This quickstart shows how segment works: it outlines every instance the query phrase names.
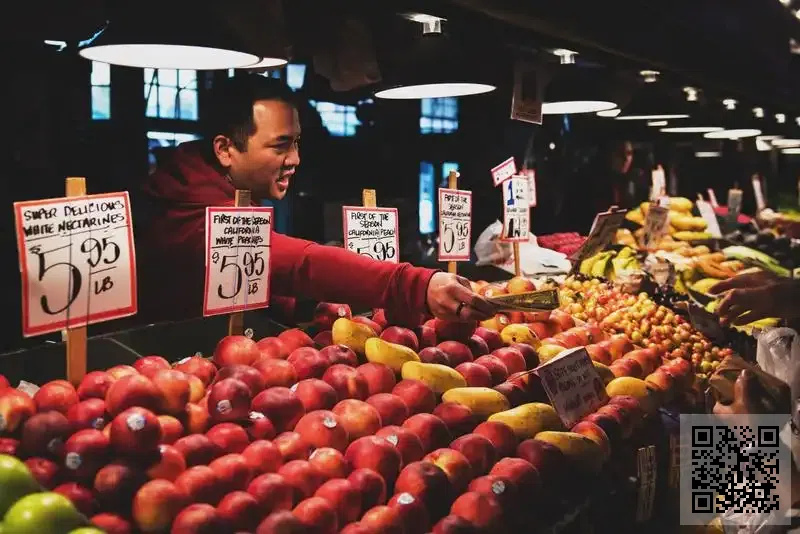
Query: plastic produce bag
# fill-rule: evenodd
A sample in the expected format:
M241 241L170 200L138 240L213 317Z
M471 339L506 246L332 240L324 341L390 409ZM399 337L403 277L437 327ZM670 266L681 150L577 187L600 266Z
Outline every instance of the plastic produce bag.
M539 247L535 237L531 234L528 242L521 242L519 247L520 251L520 267L523 274L528 276L541 275L555 275L568 273L571 269L571 264L565 254L549 249ZM475 251L477 258L476 265L494 265L514 275L514 266L513 247L512 243L500 241L499 237L503 228L501 221L495 221L480 235L475 246Z
M513 248L511 243L499 241L499 237L502 231L503 225L501 221L497 220L486 228L479 236L474 248L477 259L476 265L480 266L491 265L499 266L513 261Z

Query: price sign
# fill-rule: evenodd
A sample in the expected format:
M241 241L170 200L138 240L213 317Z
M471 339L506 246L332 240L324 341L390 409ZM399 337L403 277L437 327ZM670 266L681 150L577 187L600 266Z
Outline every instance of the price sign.
M273 207L232 207L224 208L208 207L206 211L206 235L204 316L241 312L251 309L268 307L270 290L269 283L271 238L273 226Z
M491 174L495 188L518 173L517 170L514 157L511 157L500 164L491 169Z
M655 203L651 203L645 220L644 233L644 241L645 247L650 248L664 236L667 232L669 224L668 216L669 210L665 207Z
M738 217L741 212L742 198L743 194L741 189L736 188L728 190L728 199L727 203L728 213L728 224L733 227L738 223Z
M503 186L504 224L501 240L515 242L527 242L529 238L529 221L530 207L528 199L528 181L526 176L515 176L505 181Z
M763 191L762 183L761 179L759 175L754 174L751 181L754 192L757 208L757 213L759 213L767 207Z
M372 208L344 206L343 211L344 236L346 249L379 261L399 262L399 248L398 213L396 208Z
M535 170L531 169L527 171L527 175L529 183L529 207L536 207L537 203L536 175Z
M23 335L28 337L115 319L136 314L137 308L135 254L128 192L78 197L30 201L14 203L15 220L22 284Z
M603 381L600 378L585 348L578 347L563 351L559 355L538 367L536 371L551 402L560 417L566 428L570 428L587 415L595 411L607 402L608 398Z
M709 234L716 238L720 238L722 235L718 220L713 208L712 205L705 201L701 200L697 200L696 203L701 216L705 221L707 225Z
M651 172L651 191L650 200L653 201L657 200L666 194L666 182L665 173L662 167L660 165Z
M707 191L710 203L713 208L718 208L719 204L716 197L715 192L712 188L708 188Z
M594 255L604 249L613 239L625 216L628 210L614 210L597 214L594 220L589 234L583 245L570 256L570 259L579 264L582 260Z
M471 233L471 205L472 195L470 191L439 188L439 261L468 261L470 257Z
M514 71L514 86L512 96L511 119L541 125L542 123L542 91L543 83L541 78L538 74L536 66L526 62L516 61Z

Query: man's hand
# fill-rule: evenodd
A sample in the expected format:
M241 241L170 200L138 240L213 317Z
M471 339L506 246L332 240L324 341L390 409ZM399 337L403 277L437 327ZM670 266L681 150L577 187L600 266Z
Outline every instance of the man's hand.
M442 319L466 321L471 320L484 320L495 315L495 308L484 299L474 293L468 280L455 274L439 272L433 275L430 281L427 292L427 301L429 309L434 316Z
M761 395L765 394L757 377L751 372L747 370L743 370L738 377L734 385L734 399L732 403L728 404L716 403L713 409L713 413L717 415L744 414L752 414L761 413L764 411L758 399Z
M790 319L800 317L800 303L797 299L800 293L800 282L780 277L768 272L760 272L736 276L717 284L710 289L710 293L715 294L726 293L716 311L722 322L737 325L747 324L764 318L771 317Z

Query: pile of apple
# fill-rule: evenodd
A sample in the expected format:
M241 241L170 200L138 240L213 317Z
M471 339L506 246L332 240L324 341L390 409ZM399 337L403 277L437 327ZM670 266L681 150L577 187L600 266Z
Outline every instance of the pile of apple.
M359 533L443 534L471 529L487 533L528 527L556 510L566 478L599 473L617 441L627 439L653 407L664 400L659 385L634 378L645 371L617 374L614 370L604 378L612 401L568 432L547 400L537 375L532 372L539 363L540 338L557 343L616 344L597 326L577 327L568 313L499 315L481 325L433 320L413 330L389 325L379 310L371 318L353 317L346 305L320 305L315 322L322 330L314 339L298 328L255 342L241 335L222 338L211 359L194 356L172 365L159 355L141 358L134 364L89 373L77 387L60 380L47 383L32 394L10 387L0 375L0 453L20 457L41 486L66 497L97 527L110 534L137 532L253 532L257 534L296 531ZM691 373L676 360L661 367L675 382L686 383ZM661 362L660 351L641 358L653 374ZM639 361L629 354L618 361Z

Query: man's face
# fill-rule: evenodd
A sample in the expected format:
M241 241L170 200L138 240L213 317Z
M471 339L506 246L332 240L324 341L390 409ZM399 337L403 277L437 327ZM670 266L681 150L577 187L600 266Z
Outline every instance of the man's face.
M229 150L230 162L229 171L233 184L239 189L249 189L255 198L261 200L266 199L279 200L284 197L289 187L291 178L300 162L299 153L300 126L297 110L292 106L284 102L272 100L264 100L253 103L253 117L256 128L255 133L247 139L247 151L240 152L232 145Z

